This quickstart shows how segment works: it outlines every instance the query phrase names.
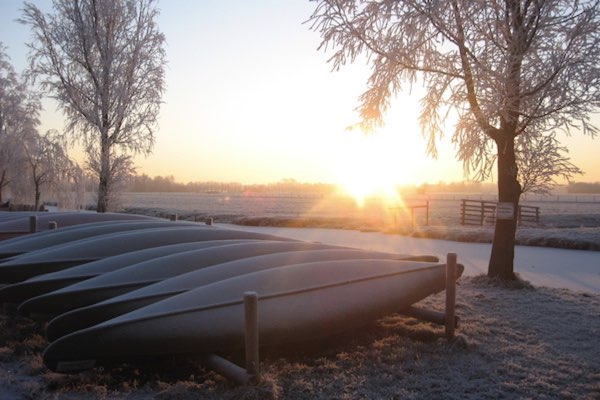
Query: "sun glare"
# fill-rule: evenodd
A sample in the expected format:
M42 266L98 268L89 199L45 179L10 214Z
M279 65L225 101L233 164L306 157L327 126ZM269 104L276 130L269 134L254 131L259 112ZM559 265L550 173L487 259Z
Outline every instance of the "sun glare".
M411 149L409 143L415 142L415 138L388 130L382 131L367 135L358 131L345 132L345 136L340 142L339 152L336 156L336 177L338 183L347 193L353 197L359 206L363 206L368 198L375 197L382 198L390 203L394 204L401 201L397 189L397 185L410 183L414 179L415 171L410 169L416 167L413 162L418 157L424 156L420 147Z

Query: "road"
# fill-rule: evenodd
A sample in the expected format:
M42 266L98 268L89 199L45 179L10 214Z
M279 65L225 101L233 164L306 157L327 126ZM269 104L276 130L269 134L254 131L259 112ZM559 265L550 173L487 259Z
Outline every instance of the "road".
M444 240L413 238L404 236L384 234L379 232L363 232L347 230L302 228L254 227L223 224L215 224L226 228L267 233L302 240L381 251L420 255L436 255L443 261L448 253L457 253L459 263L465 266L464 276L472 276L486 273L491 249L491 244L453 242ZM515 270L521 277L536 286L542 286L594 293L600 293L600 252L594 251L570 250L540 247L516 246L515 253Z

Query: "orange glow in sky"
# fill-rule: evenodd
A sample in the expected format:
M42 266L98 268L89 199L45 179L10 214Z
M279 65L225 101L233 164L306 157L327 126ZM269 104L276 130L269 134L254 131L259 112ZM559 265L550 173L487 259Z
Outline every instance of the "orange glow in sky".
M302 22L309 18L316 5L307 1L195 1L170 0L158 2L161 13L158 23L167 40L166 92L163 97L155 148L150 156L136 158L139 174L174 176L179 181L232 181L244 183L265 183L290 178L305 182L340 183L359 199L379 191L387 191L396 184L417 184L425 182L464 180L462 165L454 159L455 150L449 142L452 126L448 127L438 159L427 158L417 121L419 96L400 95L386 117L386 126L367 137L356 131L346 131L347 127L359 121L354 110L358 104L358 97L366 88L369 69L361 62L333 72L327 60L331 54L317 50L321 37ZM27 28L17 23L22 5L20 1L1 1L0 6L0 38L16 70L21 72L26 66L26 41L31 39ZM569 148L572 161L586 172L580 181L600 181L600 166L597 161L598 142L581 135L575 135L563 142ZM63 127L64 121L55 104L46 99L41 130ZM52 3L48 0L30 0L46 12Z

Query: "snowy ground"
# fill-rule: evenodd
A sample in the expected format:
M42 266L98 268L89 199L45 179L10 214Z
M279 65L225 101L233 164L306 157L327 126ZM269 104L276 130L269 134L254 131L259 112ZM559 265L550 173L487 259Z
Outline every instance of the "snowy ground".
M292 238L373 250L411 254L435 255L444 260L447 253L457 253L459 262L465 266L465 276L474 276L486 273L492 245L484 243L468 243L431 239L415 238L397 235L389 235L377 232L363 232L346 230L326 229L255 227L220 224L220 226L257 232L263 232ZM600 251L571 250L541 247L515 246L515 270L521 277L534 285L596 293L600 293Z

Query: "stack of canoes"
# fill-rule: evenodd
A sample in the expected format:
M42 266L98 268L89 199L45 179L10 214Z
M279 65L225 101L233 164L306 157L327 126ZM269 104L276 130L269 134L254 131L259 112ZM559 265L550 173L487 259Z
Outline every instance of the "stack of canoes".
M107 213L85 212L58 212L54 213L42 212L25 212L0 212L0 240L23 236L31 232L31 217L36 217L36 231L43 231L48 230L51 222L55 223L57 227L67 227L87 223L114 221L123 221L144 220L157 219L149 216L121 213Z
M430 295L445 289L445 266L432 256L415 256L362 250L310 242L297 241L275 236L186 222L168 221L153 218L127 219L127 214L105 214L103 218L91 217L78 224L59 223L59 228L0 242L0 302L17 304L20 314L48 319L46 333L50 343L44 354L44 361L50 369L66 372L89 368L108 359L125 359L129 357L216 352L232 352L241 349L244 343L243 293L250 291L257 292L259 297L259 335L263 346L277 346L307 340L317 340L358 328L384 315L401 310ZM0 226L20 218L0 220Z

